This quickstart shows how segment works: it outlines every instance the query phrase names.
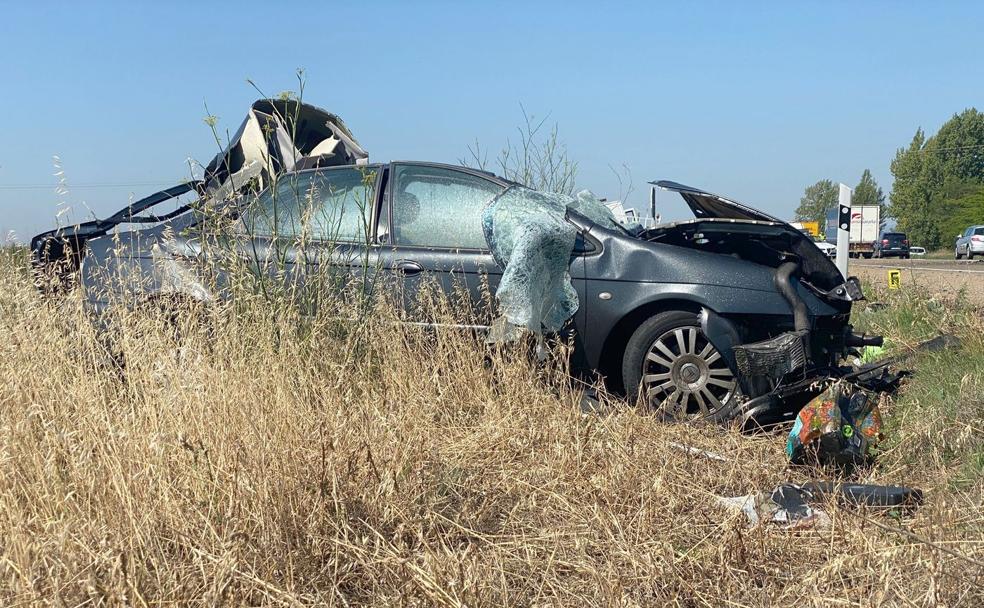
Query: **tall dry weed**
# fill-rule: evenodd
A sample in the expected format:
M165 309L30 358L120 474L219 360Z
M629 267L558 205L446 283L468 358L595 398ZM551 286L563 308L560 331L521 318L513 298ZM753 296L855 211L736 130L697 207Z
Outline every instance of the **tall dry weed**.
M0 572L0 603L7 605L627 605L980 605L984 549L981 478L962 481L937 455L977 444L949 445L924 434L917 454L900 444L864 480L914 483L927 489L927 503L913 517L900 519L831 506L832 527L791 532L764 526L749 529L743 518L715 506L713 496L748 494L787 480L804 481L805 473L786 469L781 436L750 437L713 426L666 425L617 403L604 415L582 415L577 387L566 380L562 355L542 366L520 352L488 350L478 337L455 329L430 332L399 323L384 305L354 323L332 309L307 318L259 298L210 310L206 321L171 323L153 311L119 312L110 339L95 330L76 298L43 299L33 290L23 264L7 253L0 266ZM725 454L726 462L703 459L671 447L673 441ZM901 433L922 422L902 418ZM979 411L968 432L981 433Z

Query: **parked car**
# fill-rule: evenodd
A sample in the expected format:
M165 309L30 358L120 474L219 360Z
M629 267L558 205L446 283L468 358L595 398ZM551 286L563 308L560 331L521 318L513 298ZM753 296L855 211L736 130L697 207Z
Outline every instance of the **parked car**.
M815 241L816 246L829 258L836 258L837 249L835 245L832 244L825 241Z
M680 194L697 218L639 231L597 224L571 210L565 219L578 230L568 270L580 304L566 330L574 339L573 367L581 373L602 375L612 390L643 397L655 407L672 407L678 413L724 421L740 415L752 404L786 407L791 413L819 390L815 381L846 372L840 361L853 347L876 343L876 339L855 335L849 322L852 301L863 299L857 279L846 280L811 239L775 217L699 189L664 181L654 185ZM480 305L486 284L493 294L504 272L493 260L480 217L484 208L507 191L519 196L535 192L488 172L421 161L310 169L284 175L279 183L300 184L305 197L313 197L317 217L348 218L328 229L317 225L306 237L313 248L324 247L324 256L287 250L287 265L328 264L362 276L373 289L415 292L428 277L450 293L461 288ZM35 263L42 271L56 266L75 274L89 309L98 315L115 301L207 300L224 296L196 279L196 259L205 254L193 234L202 217L194 205L184 205L168 214L152 215L151 208L180 195L202 191L202 182L192 182L149 196L105 220L40 234L31 241ZM251 242L243 255L266 256L274 238L293 237L299 206L282 190L278 223L233 208L227 213L238 217ZM260 193L251 208L267 211L277 198L272 187ZM117 226L138 222L146 226L112 233ZM303 277L310 273L288 271L284 276ZM463 325L484 325L472 319L461 319Z
M969 227L962 233L958 235L955 245L955 259L960 259L965 256L969 261L973 259L975 255L984 255L984 225L975 225Z
M877 258L894 257L899 257L905 259L910 258L910 252L909 241L906 234L901 232L885 232L878 241L875 241L873 245L873 257Z
M927 253L926 252L925 248L916 246L910 246L910 255L923 256Z

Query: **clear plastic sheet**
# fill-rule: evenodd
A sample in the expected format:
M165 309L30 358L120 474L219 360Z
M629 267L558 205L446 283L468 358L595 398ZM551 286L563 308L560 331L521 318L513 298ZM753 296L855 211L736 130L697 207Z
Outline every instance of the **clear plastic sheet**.
M502 316L489 337L493 342L516 338L518 328L526 328L538 335L558 331L577 310L579 303L569 272L570 257L576 241L577 229L566 218L567 209L572 209L604 227L613 228L617 225L611 212L588 191L580 191L576 197L554 193L545 193L518 186L510 188L488 206L483 213L483 226L486 238L496 261L504 270L496 295Z

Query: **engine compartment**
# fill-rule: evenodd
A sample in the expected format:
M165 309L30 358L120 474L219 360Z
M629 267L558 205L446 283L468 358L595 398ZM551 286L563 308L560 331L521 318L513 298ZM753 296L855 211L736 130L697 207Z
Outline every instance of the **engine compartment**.
M823 295L842 286L846 282L831 260L820 251L812 241L800 232L781 222L720 218L690 220L661 225L640 233L639 237L651 242L667 244L731 256L773 268L790 261L796 261L799 265L799 280Z

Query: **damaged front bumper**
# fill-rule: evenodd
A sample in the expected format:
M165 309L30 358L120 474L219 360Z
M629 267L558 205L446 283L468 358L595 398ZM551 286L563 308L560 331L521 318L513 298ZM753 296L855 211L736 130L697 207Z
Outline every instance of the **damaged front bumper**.
M793 316L793 329L752 343L743 341L737 327L729 320L705 308L700 315L702 331L723 356L738 380L742 395L732 412L731 419L739 419L746 428L771 426L792 420L802 406L834 382L845 379L864 384L871 390L881 392L896 387L901 375L893 376L886 366L865 368L841 365L842 361L864 346L882 346L882 337L856 334L847 320L850 303L864 299L859 282L854 276L828 292L813 290L817 296L827 301L841 302L847 308L842 321L823 326L810 316L809 309L792 282L800 270L798 260L792 259L779 265L774 274L776 288L789 305Z

